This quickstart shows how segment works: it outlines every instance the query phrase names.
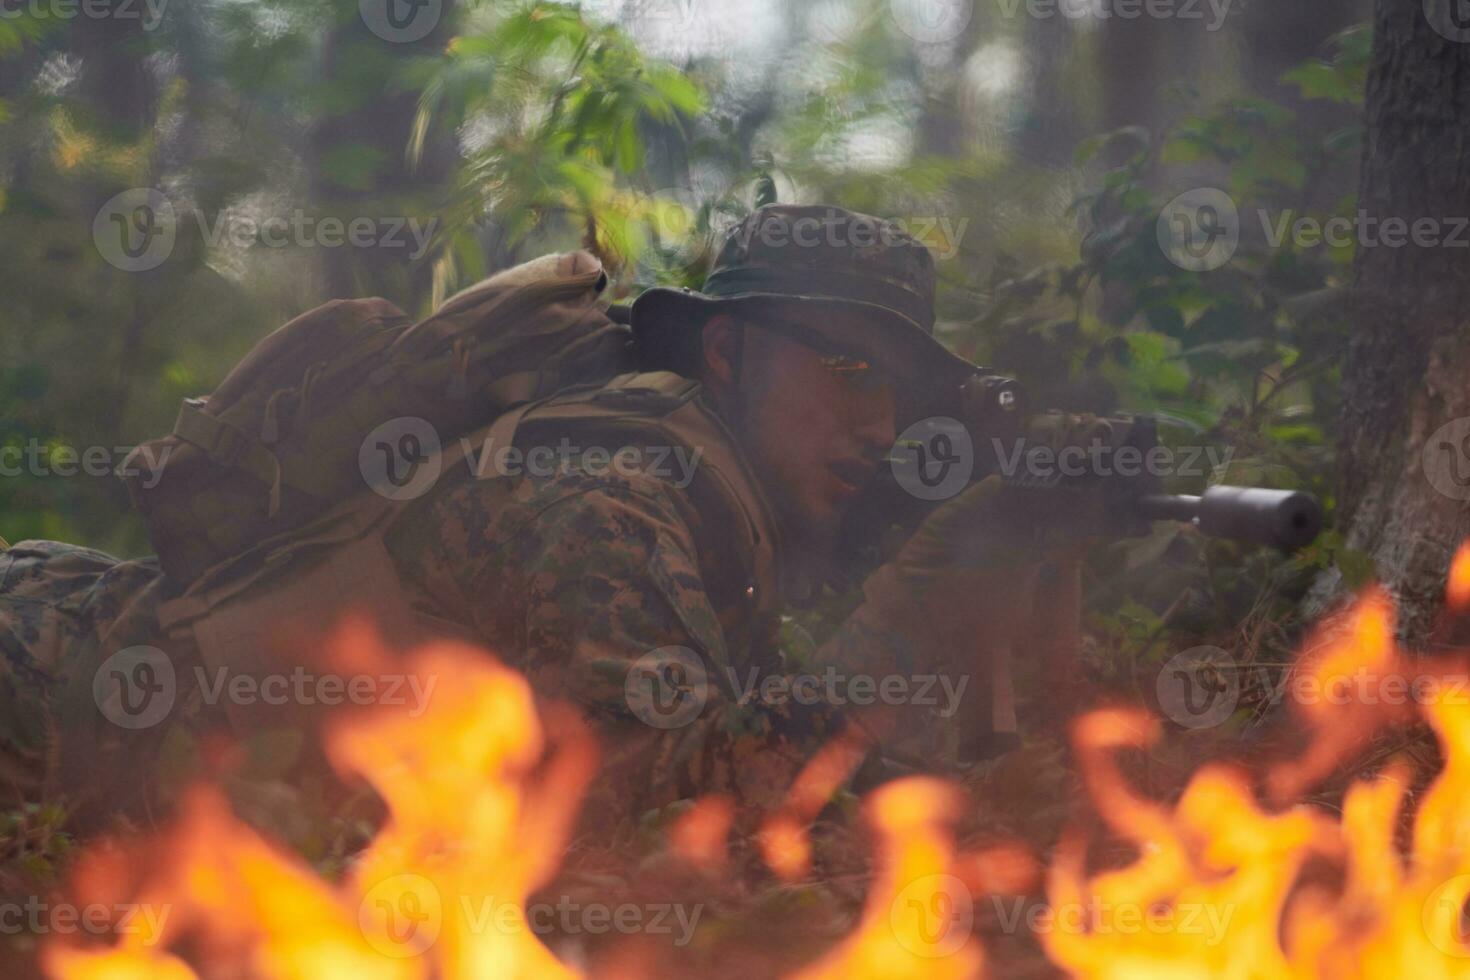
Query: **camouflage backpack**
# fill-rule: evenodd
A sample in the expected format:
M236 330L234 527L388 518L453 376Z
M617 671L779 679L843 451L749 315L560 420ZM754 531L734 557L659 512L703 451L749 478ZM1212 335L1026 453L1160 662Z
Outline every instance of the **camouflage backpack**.
M212 568L268 540L307 526L341 502L396 474L375 460L372 434L397 420L422 420L446 441L478 427L515 404L537 399L570 385L606 379L631 370L631 332L609 319L598 299L608 280L599 262L585 251L543 257L499 274L451 298L431 316L416 324L392 303L379 298L331 302L294 319L261 341L207 398L185 400L172 433L134 451L163 462L161 471L131 477L128 485L173 591L182 591ZM428 450L410 442L404 449L411 460ZM383 431L384 439L411 439L412 432Z

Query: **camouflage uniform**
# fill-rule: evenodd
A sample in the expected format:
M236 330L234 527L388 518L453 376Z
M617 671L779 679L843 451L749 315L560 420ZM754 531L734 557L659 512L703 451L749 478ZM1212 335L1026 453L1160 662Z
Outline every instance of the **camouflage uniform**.
M162 588L162 575L154 559L122 561L94 550L50 541L23 541L0 553L0 736L0 760L9 803L51 798L64 789L74 798L95 793L108 808L123 808L143 789L138 777L162 732L135 734L109 724L98 712L92 695L94 678L105 657L127 647L156 642L155 612Z
M634 472L599 466L591 473L582 456L571 456L556 472L480 481L464 466L441 477L437 487L399 519L386 541L421 619L465 631L527 675L540 696L575 702L600 726L606 761L588 812L632 814L698 793L728 791L747 803L768 806L778 801L811 751L839 730L839 720L827 711L739 704L730 677L768 676L789 670L776 642L778 619L748 578L732 528L743 518L700 499L674 475L645 466ZM647 723L629 700L627 684L645 656L671 648L689 651L704 667L706 682L697 686L703 709L683 723L667 728ZM584 433L571 444L618 449ZM546 445L564 434L543 432L534 441ZM711 428L707 438L727 438Z

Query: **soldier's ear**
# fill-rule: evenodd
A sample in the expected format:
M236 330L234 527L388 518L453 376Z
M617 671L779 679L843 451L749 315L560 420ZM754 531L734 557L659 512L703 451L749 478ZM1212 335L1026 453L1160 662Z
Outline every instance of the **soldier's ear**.
M703 382L718 393L731 391L738 383L743 350L743 329L738 320L728 314L719 314L708 320L702 331Z

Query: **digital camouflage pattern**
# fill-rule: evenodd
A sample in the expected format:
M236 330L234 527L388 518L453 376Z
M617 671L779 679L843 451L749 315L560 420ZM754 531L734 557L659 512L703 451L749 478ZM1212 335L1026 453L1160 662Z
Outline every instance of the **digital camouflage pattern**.
M154 559L122 561L94 550L50 541L23 541L0 553L0 770L7 804L66 795L80 811L95 801L101 809L120 810L141 799L146 787L142 778L169 726L135 732L116 726L100 713L93 695L94 681L107 658L122 649L157 642L156 609L161 597L162 575ZM199 699L185 696L173 707L175 721L197 721L201 716Z

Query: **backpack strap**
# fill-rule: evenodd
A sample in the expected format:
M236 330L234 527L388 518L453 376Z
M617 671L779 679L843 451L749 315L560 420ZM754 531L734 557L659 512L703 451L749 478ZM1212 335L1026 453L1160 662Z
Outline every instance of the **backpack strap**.
M221 419L204 411L205 399L188 397L183 402L172 433L178 438L199 448L217 465L243 471L270 489L268 516L273 518L279 509L283 472L278 458L262 441Z

